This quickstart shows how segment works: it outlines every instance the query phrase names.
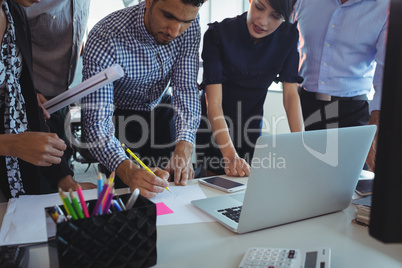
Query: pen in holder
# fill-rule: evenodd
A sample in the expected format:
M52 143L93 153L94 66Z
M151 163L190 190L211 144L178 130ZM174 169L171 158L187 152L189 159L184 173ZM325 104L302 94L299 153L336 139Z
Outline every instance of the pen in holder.
M81 219L64 221L56 223L56 240L59 263L60 267L149 267L155 265L157 260L156 241L156 207L154 203L140 195L134 205L131 209L104 214ZM90 200L88 209L90 214L93 210L97 200ZM126 203L131 194L120 195L121 200ZM46 208L47 213L55 208Z

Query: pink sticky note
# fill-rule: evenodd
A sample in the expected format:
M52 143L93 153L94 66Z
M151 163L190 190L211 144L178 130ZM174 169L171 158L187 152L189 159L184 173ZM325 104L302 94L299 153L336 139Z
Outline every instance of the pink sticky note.
M162 215L173 213L173 211L162 202L158 203L156 203L157 216Z

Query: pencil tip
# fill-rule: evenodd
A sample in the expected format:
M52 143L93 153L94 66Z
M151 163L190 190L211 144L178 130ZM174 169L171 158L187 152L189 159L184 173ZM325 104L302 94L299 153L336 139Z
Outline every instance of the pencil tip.
M110 175L109 176L109 180L108 178L109 183L112 183L114 181L115 175L115 171L112 171Z

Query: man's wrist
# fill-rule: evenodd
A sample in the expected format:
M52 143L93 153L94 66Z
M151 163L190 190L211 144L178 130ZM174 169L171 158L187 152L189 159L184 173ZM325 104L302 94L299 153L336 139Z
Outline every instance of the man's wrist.
M181 140L177 142L175 148L175 153L182 153L188 158L190 158L192 156L193 150L193 144L187 141Z
M118 167L116 169L116 174L127 186L128 184L128 179L130 176L128 175L132 172L129 171L133 171L138 169L141 168L131 161L132 160L127 159L120 163Z

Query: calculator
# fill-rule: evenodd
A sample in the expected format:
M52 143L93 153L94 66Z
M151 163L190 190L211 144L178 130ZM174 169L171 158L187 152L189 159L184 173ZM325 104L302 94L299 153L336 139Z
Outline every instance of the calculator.
M330 268L330 258L331 252L330 248L318 248L303 250L299 249L279 248L252 247L247 249L240 264L239 264L238 268L263 268L261 267L270 268Z
M26 268L28 265L29 254L29 250L27 248L18 246L1 246L0 249L0 267L5 268Z

